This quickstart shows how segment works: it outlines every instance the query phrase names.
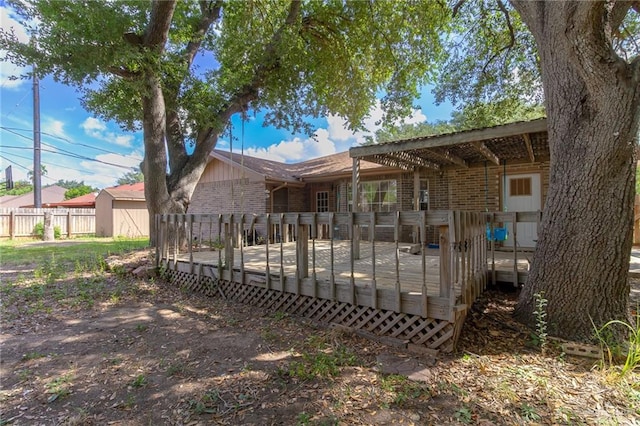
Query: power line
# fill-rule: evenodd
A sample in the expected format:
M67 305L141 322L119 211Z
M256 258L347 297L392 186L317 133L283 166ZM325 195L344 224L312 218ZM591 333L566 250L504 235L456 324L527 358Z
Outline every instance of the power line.
M41 132L42 135L45 135L62 141L73 145L77 145L85 147L99 151L107 153L113 153L113 152L105 149L78 142L75 142L65 138L45 132ZM2 129L10 132L15 131L31 131L28 129L7 127L1 126L0 125L0 129ZM142 158L136 156L132 156L134 159L142 161Z
M0 154L0 158L4 159L12 164L16 165L30 173L32 170L18 163L14 160L12 160ZM19 156L15 154L10 154L13 156L19 158L25 159L31 161L32 159L27 157ZM42 176L48 179L52 182L57 182L56 180L46 175Z
M47 143L41 143L50 147L56 151L47 150L47 152L53 153L55 154L68 156L74 158L90 161L96 162L107 165L121 168L129 170L135 169L135 167L125 166L118 164L92 158L84 156L64 150L60 148ZM3 130L28 140L32 140L30 138L14 131L4 127L0 127Z
M65 169L71 170L75 171L79 173L86 174L86 170L81 170L69 167L65 167ZM18 158L25 159L31 161L31 158L21 156L17 154L12 153L8 154ZM26 149L33 149L28 147L23 147L5 146L5 148ZM115 176L111 175L101 174L103 176L110 177L118 180L121 176ZM42 149L42 151L55 153L57 152L46 149ZM29 169L16 163L18 165L31 173L31 169ZM1 157L6 159L6 160L12 162L5 157ZM59 154L62 155L64 154Z

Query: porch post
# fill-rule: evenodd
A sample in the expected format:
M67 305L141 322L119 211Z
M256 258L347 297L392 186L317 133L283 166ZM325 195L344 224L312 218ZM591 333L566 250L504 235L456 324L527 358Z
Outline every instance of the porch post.
M353 158L352 179L352 214L359 212L359 203L360 191L359 187L360 183L360 159L356 157ZM354 260L360 259L360 246L361 232L359 225L352 225L352 251ZM374 238L373 234L371 238Z
M415 169L413 175L414 179L413 180L413 190L414 208L415 212L420 210L420 173L418 169ZM413 226L413 244L417 244L419 239L418 236L419 230L419 226Z

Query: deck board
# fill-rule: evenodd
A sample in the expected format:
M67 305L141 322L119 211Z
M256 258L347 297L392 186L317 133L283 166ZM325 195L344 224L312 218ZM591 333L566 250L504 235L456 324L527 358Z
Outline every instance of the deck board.
M387 242L375 242L375 268L377 288L394 289L396 285L395 262L395 244ZM423 281L422 268L422 258L420 254L414 255L401 250L399 254L400 288L402 292L421 294ZM271 275L279 276L282 262L286 276L294 279L296 272L296 242L282 243L283 258L281 263L281 243L269 244L269 266ZM330 280L331 266L331 242L327 240L315 240L315 249L309 243L309 276L315 272L317 280ZM360 247L360 259L355 260L353 273L355 285L361 287L370 287L373 279L373 271L370 242L363 241ZM351 241L334 241L334 271L336 282L349 283L351 278L350 251ZM440 286L439 281L440 261L438 249L426 249L425 257L427 294L435 297L439 296ZM243 247L244 272L266 273L266 245ZM220 258L225 262L224 252L205 250L193 252L193 263L217 266ZM509 252L496 252L496 270L505 271L513 271L513 254ZM241 256L240 249L234 249L234 269L241 270ZM518 271L523 272L528 271L528 262L525 258L518 260ZM178 260L189 262L189 254L180 254ZM460 295L460 288L455 288L456 295ZM312 265L315 252L315 269ZM409 245L401 244L401 249ZM491 260L489 260L489 270L491 270Z

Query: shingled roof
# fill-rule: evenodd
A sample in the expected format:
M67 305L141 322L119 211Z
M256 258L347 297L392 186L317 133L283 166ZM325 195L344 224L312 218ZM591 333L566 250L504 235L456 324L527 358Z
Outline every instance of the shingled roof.
M352 172L353 161L350 157L348 151L334 154L313 159L298 163L284 163L245 155L235 154L231 155L228 151L214 150L211 156L221 159L232 162L264 176L268 180L277 180L285 182L290 182L311 181L331 177L350 176ZM361 166L361 172L374 171L379 172L391 168L379 164L364 162Z

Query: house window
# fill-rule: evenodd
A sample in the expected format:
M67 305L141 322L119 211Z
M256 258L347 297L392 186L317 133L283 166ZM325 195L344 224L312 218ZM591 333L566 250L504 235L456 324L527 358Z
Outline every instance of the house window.
M524 178L518 178L510 179L509 192L510 196L531 196L532 192L531 177L526 177Z
M320 192L316 192L316 212L328 212L329 210L329 192L327 191L318 191Z
M397 180L382 180L380 181L370 181L361 183L360 203L360 211L365 212L388 212L398 210L397 199ZM349 211L352 211L353 200L352 199L352 188L349 184L348 193Z

